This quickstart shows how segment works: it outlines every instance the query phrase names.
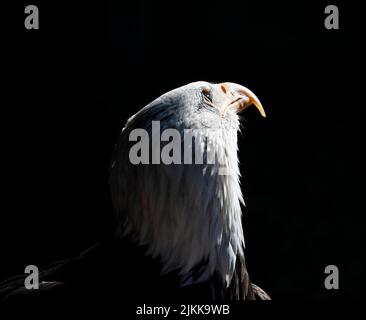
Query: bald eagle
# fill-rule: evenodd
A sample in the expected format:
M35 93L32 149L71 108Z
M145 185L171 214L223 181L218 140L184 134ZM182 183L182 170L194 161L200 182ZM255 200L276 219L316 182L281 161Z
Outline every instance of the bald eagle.
M38 290L25 290L23 275L4 282L0 287L0 297L6 300L23 299L45 299L95 296L115 298L128 292L128 297L132 299L147 297L170 299L198 298L243 300L250 299L270 299L266 293L250 281L244 257L244 241L241 206L244 202L241 189L237 150L237 136L240 126L238 113L253 104L265 118L265 112L258 98L246 87L229 82L216 84L199 81L178 88L164 94L143 108L130 118L122 130L111 159L109 181L112 200L115 212L117 226L113 235L74 258L52 264L40 272L40 285ZM155 123L159 123L159 131L154 130ZM137 149L134 159L130 158Z

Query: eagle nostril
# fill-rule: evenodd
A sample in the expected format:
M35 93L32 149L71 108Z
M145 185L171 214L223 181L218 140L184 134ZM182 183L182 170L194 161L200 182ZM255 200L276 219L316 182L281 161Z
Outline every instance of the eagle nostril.
M221 89L224 94L226 94L227 90L226 92L226 89L224 85L221 85Z

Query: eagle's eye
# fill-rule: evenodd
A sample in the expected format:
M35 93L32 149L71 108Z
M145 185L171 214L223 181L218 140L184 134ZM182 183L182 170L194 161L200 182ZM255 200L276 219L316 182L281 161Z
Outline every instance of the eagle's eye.
M206 87L202 89L202 93L204 101L210 105L212 105L212 101L211 90L208 88Z

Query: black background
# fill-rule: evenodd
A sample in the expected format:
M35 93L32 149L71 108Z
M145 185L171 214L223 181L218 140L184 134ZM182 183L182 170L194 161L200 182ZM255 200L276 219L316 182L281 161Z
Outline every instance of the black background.
M3 197L0 220L1 251L0 280L22 272L28 263L43 266L55 260L75 255L111 231L113 222L107 179L109 157L124 122L139 109L164 92L193 81L204 80L216 82L231 81L245 85L257 94L266 110L268 118L264 119L253 109L245 112L244 133L239 145L244 196L247 206L243 213L249 271L254 282L267 290L274 299L333 299L361 297L365 278L364 220L365 210L364 149L365 117L363 28L366 12L358 5L337 3L340 13L340 30L326 30L324 26L324 7L330 3L243 1L206 1L205 2L121 1L86 4L37 2L40 10L40 30L24 30L24 2L11 9L16 14L8 26L10 43L5 47L7 72L3 72L3 161ZM324 287L325 266L336 264L340 272L340 290L327 291Z

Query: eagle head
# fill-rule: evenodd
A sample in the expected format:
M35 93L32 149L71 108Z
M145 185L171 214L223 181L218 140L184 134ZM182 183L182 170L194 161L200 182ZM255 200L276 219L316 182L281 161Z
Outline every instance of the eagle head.
M118 221L117 235L122 236L129 235L136 245L146 246L148 255L159 259L161 263L161 274L175 272L180 278L181 285L185 285L205 281L215 275L224 287L228 287L232 278L237 259L244 259L244 239L241 218L241 204L244 204L239 180L240 176L237 153L237 134L240 127L238 113L253 103L264 117L264 109L255 94L243 86L229 82L215 84L199 81L178 88L164 94L140 110L128 120L121 133L113 154L110 169L110 185L112 198Z

